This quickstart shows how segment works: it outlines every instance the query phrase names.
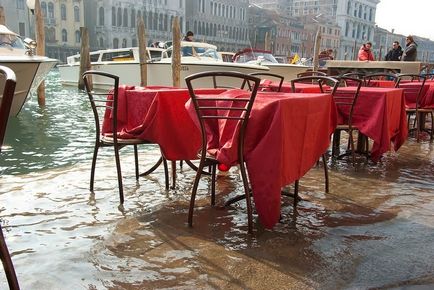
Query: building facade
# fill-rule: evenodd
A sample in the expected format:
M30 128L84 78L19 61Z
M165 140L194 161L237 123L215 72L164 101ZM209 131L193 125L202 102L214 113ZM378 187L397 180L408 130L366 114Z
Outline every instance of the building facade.
M30 37L34 38L34 32L33 28L28 24L32 23L31 19L34 17L26 5L25 0L1 0L0 4L4 9L6 25L9 29L23 37Z
M248 12L249 0L186 0L186 8L185 12L186 18L186 30L190 30L194 32L196 41L204 41L216 45L220 51L235 51L249 46L248 32L249 28L248 23Z

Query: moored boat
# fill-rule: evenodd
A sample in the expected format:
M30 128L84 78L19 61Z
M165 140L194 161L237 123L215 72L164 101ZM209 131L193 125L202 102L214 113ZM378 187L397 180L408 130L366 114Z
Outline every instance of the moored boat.
M28 48L23 40L15 33L9 30L6 26L0 25L0 64L10 68L15 72L17 83L10 113L11 117L17 115L30 95L30 92L35 90L43 80L50 70L57 62L57 60L42 56L36 56L31 53L32 48ZM0 91L2 91L4 86L4 80L0 80Z
M245 73L249 73L261 71L269 71L267 67L254 64L250 64L232 63L224 62L217 52L217 47L210 44L198 42L189 42L181 41L181 80L190 75L198 72L209 71L237 71ZM138 48L133 48L99 50L91 53L91 69L108 72L120 76L120 84L133 85L140 85L140 70ZM153 48L147 48L149 60L147 64L148 70L148 85L153 86L172 86L172 69L171 62L172 46L167 49ZM68 64L58 66L60 71L62 84L67 85L77 85L79 73L79 55L68 57ZM104 87L108 85L104 83L102 79L94 78L93 81L95 87ZM104 55L117 53L119 57L113 58ZM203 84L203 87L207 87L212 86L212 84ZM185 83L182 81L180 86L185 87ZM123 56L128 54L128 58Z
M248 48L247 48L238 52L234 55L233 59L235 63L245 63L256 64L268 67L271 73L280 75L284 77L286 81L296 78L297 74L306 71L312 68L304 65L281 63L279 63L275 58L270 51Z

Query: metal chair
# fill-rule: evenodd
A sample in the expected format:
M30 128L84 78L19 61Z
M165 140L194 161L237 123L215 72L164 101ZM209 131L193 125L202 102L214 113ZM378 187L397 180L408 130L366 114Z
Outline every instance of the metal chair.
M323 72L319 71L305 71L307 72L302 72L297 74L297 78L299 78L311 76L327 76L327 74Z
M338 158L342 157L346 155L351 155L352 161L353 166L355 166L355 151L353 131L358 129L352 125L354 109L363 81L362 79L353 78L344 76L339 78L340 84L346 87L346 82L350 82L355 85L356 83L355 90L350 92L345 91L341 91L340 92L338 88L333 95L333 98L338 111L343 111L348 113L348 117L345 123L337 126L333 135L332 157L336 156L336 150L339 150L340 138L341 132L344 131L348 133L348 142L347 151L344 155L339 155ZM365 147L368 147L368 140L366 136ZM366 152L369 148L365 148Z
M16 80L15 73L9 68L4 66L0 66L0 80L3 81L4 79L4 87L2 96L1 100L0 113L0 153L3 143L5 134L12 102L14 95L16 84ZM9 289L14 290L18 290L20 289L16 274L5 240L2 229L0 224L0 256L9 286Z
M235 122L240 125L233 128L239 127L238 136L238 145L237 149L238 155L238 161L243 182L247 205L248 227L248 232L251 233L253 229L251 194L249 188L246 170L244 163L244 138L249 117L260 83L260 79L256 77L236 72L224 72L214 71L194 74L186 78L186 82L192 102L200 124L202 144L200 152L200 161L194 182L191 197L188 218L188 224L192 227L193 219L193 214L196 194L200 178L204 167L211 166L212 170L211 199L211 205L215 206L215 193L216 167L219 163L213 155L208 151L207 144L208 139L206 131L207 125L211 121L225 120ZM246 91L246 96L241 98L225 98L218 95L214 96L201 96L196 94L194 90L193 82L199 79L210 78L227 78L236 79L242 82L248 81L252 86L251 91Z
M420 139L420 131L425 130L424 126L426 114L431 114L431 127L434 123L433 110L432 108L422 108L421 101L423 96L426 79L426 75L410 74L399 74L396 83L396 87L401 88L404 86L404 96L406 99L413 98L415 99L415 107L407 107L406 109L408 125L410 130L416 131L416 139L418 143ZM414 86L409 87L405 87L405 83L401 82L404 80L409 80ZM410 128L410 120L413 115L414 117L414 121L413 128ZM430 135L430 140L433 140L433 131L432 129L429 131Z
M295 83L307 83L316 84L319 86L321 93L329 92L333 95L337 88L339 81L332 77L324 76L316 75L318 76L306 76L291 80L291 89L293 93L296 92ZM322 154L322 158L324 170L325 182L325 192L328 193L329 191L329 180L327 163L326 159L325 154ZM298 196L299 180L295 181L294 200L294 206L296 206L299 198Z
M130 139L120 138L118 136L118 104L119 82L119 77L105 72L97 71L86 71L82 76L85 84L85 88L88 95L94 116L96 129L96 134L94 150L92 162L90 181L90 190L94 191L94 179L98 152L100 147L113 147L114 149L119 191L120 203L124 204L123 186L119 150L125 146L130 145L134 146L135 169L136 179L139 179L140 173L139 175L138 154L137 145L144 144L153 144L147 140L128 138ZM112 89L108 92L97 92L93 90L91 80L92 76L97 76L100 78L105 78L108 82L112 83ZM102 121L104 117L104 114L109 114L111 119L111 133L106 134L102 134ZM168 187L168 172L166 159L163 158L163 160L166 182L166 190ZM150 170L155 170L155 166ZM160 159L157 164L161 163Z
M374 80L387 80L394 81L396 84L398 77L398 75L393 73L383 72L381 73L374 73L365 75L364 80L365 78L365 85L367 86L371 86L371 81Z
M361 72L349 72L344 74L343 74L338 77L346 77L358 79L362 80L362 86L366 86L365 79L366 74ZM354 85L357 86L357 83L353 84L350 82L349 86L350 85ZM347 83L348 83L348 81L344 82Z
M280 75L271 73L259 72L255 72L257 73L250 73L249 75L255 76L261 78L261 80L269 80L271 77L271 80L276 79L279 83L277 91L277 92L281 92L281 89L284 81L284 77ZM269 87L262 84L261 85L260 83L259 90L267 90Z

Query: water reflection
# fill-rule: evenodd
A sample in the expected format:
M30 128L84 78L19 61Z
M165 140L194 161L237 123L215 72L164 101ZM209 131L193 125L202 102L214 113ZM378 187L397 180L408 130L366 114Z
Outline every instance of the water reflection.
M93 119L86 99L75 90L60 87L56 78L58 72L53 72L48 82L47 107L39 110L35 100L26 105L22 114L11 122L7 139L8 148L3 156L0 183L1 220L22 289L270 289L352 289L409 287L413 285L434 286L433 252L434 236L434 197L432 193L434 186L434 155L432 144L409 141L396 153L389 154L378 164L361 162L356 170L344 161L335 164L330 173L330 194L324 194L322 168L313 169L301 180L300 189L302 200L294 210L291 199L282 197L282 220L272 232L261 227L259 221L255 220L255 235L247 236L247 220L244 203L240 202L227 209L211 208L209 204L209 180L205 177L200 184L193 228L186 227L188 206L194 173L186 167L179 171L176 189L165 191L163 168L145 178L135 181L133 155L123 149L121 159L124 176L125 204L123 210L118 209L117 180L112 151L103 149L97 167L94 193L89 192L88 185L93 138ZM229 175L219 175L217 182L217 200L219 204L243 191L237 169L233 168ZM143 170L154 164L160 154L155 146L141 146L140 165ZM0 288L5 288L6 280L0 277Z

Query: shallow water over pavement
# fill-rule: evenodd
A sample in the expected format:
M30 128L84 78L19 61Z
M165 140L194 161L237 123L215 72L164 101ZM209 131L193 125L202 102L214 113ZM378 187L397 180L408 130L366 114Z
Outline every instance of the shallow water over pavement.
M93 138L93 120L85 99L79 99L77 91L59 87L55 72L50 79L46 110L39 110L34 102L26 105L25 110L11 125L20 128L7 136L9 147L2 156L0 184L0 216L5 235L22 289L371 289L429 289L434 287L434 193L434 146L425 141L419 144L409 140L397 153L390 153L378 164L360 162L356 170L344 161L332 165L330 193L324 194L322 168L314 168L300 181L302 200L294 211L291 198L282 197L282 220L272 231L263 229L255 219L255 233L250 236L246 233L247 220L243 201L227 209L209 207L207 177L201 181L193 228L186 226L189 196L195 172L185 167L179 173L176 189L165 191L162 167L148 177L135 181L132 153L127 150L121 153L126 201L123 209L119 209L116 173L110 149L106 149L98 161L94 194L89 193L88 184ZM219 202L242 191L242 185L234 167L229 174L219 176L217 185ZM158 158L158 149L153 146L141 146L140 159L141 169L149 168ZM5 278L0 275L0 289L6 288Z

